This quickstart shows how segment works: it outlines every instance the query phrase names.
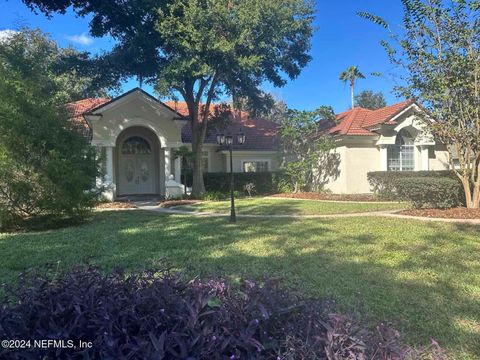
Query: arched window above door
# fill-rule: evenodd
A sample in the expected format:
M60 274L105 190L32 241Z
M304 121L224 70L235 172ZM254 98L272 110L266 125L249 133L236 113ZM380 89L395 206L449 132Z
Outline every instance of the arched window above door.
M388 146L387 155L387 167L388 171L411 171L415 170L414 142L414 139L408 131L403 129L397 134L396 138L395 145Z
M150 145L144 138L137 136L132 136L125 140L122 145L121 152L122 155L149 154L152 153Z

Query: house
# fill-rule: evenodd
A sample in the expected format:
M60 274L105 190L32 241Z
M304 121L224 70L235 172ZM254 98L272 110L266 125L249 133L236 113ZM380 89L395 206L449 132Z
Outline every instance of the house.
M161 102L141 89L137 88L115 98L86 99L67 104L67 109L76 128L89 138L92 145L96 147L104 160L103 167L104 179L100 180L107 188L105 195L110 201L123 196L141 195L168 196L183 193L183 187L180 183L180 159L175 157L175 150L182 146L191 146L191 130L187 117L188 112L184 103ZM233 168L235 172L252 171L273 171L279 168L277 124L264 119L249 119L246 115L233 119L222 132L226 134L236 134L241 130L246 134L245 145L235 145ZM203 167L205 172L221 172L230 171L228 151L216 144L216 132L209 132L206 137L203 152Z
M186 117L188 111L184 102L161 102L141 89L137 88L115 98L85 99L67 105L73 122L79 130L91 139L92 145L96 146L103 159L104 184L108 189L104 196L111 200L122 196L141 195L169 196L184 192L180 181L180 159L175 157L175 150L182 146L191 146L191 127ZM450 168L447 148L426 131L425 121L430 121L425 111L413 101L405 101L377 110L355 108L337 115L337 123L322 127L323 132L334 138L336 147L333 153L338 160L323 186L334 193L343 194L370 193L371 189L366 174L373 171L399 171L442 170ZM251 119L244 114L233 118L230 124L220 131L226 134L237 134L240 130L246 134L245 145L234 145L233 172L266 171L277 171L280 165L278 125L265 119ZM203 153L203 172L221 172L230 171L228 150L216 144L216 131L212 128L205 138Z
M325 186L334 193L347 194L367 193L371 192L370 185L367 179L367 173L374 171L413 171L444 170L449 168L449 154L446 146L440 143L427 131L425 121L433 121L423 109L413 101L406 101L376 110L355 108L337 115L337 122L325 131L335 139L336 145L335 151L339 158L336 175L331 177Z

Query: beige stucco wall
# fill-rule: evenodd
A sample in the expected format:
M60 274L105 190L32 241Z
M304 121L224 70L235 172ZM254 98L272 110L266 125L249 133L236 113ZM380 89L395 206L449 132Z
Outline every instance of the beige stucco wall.
M429 157L429 169L432 170L445 170L450 168L449 161L449 153L445 146L441 145L437 145L436 144L434 153L432 157Z
M345 194L370 193L370 186L367 179L367 173L373 171L380 171L380 153L379 148L374 145L371 139L367 140L363 138L359 138L349 142L345 142L340 146L336 148L336 152L340 155L340 164L338 168L338 178L332 178L325 188L336 194Z
M116 140L119 134L127 128L135 126L141 126L151 130L156 134L160 142L162 148L167 147L171 144L181 143L181 132L179 127L173 120L173 113L166 108L163 108L157 104L145 102L142 98L134 97L121 102L112 108L101 112L101 116L95 116L87 117L92 128L92 144L103 146L115 146Z

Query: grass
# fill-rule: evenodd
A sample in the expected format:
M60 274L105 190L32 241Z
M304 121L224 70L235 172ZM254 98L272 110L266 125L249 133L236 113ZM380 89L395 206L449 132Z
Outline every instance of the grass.
M304 200L267 199L258 197L249 199L238 199L235 201L236 209L239 214L271 215L276 214L314 215L365 212L400 209L406 208L406 204L400 203L360 203L338 202L328 202ZM230 201L209 201L191 205L185 205L178 208L190 211L225 213L229 213L230 209Z
M114 211L96 213L92 222L80 226L43 232L16 234L0 234L0 282L13 282L17 273L34 266L58 262L59 269L63 270L79 263L94 263L106 270L119 266L134 270L154 265L166 256L176 268L184 270L190 275L261 278L266 274L281 277L310 296L332 298L336 300L340 311L356 313L372 326L381 321L390 321L403 333L407 342L416 345L427 345L430 337L434 338L457 359L480 359L480 248L479 227L382 218L307 219L303 220L277 219L241 219L233 226L224 218L198 218L181 215L168 215L139 211Z

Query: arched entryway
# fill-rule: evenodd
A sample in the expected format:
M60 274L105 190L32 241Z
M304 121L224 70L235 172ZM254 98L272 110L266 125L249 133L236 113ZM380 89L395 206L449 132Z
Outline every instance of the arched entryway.
M132 127L124 131L118 136L116 145L117 173L117 196L134 195L157 195L160 193L159 180L160 176L159 171L159 156L160 144L157 136L151 130L141 127Z

